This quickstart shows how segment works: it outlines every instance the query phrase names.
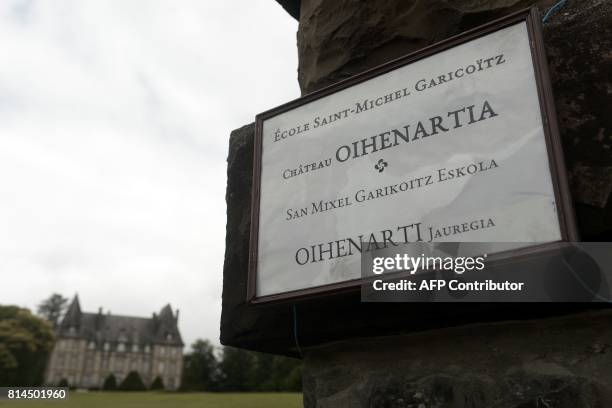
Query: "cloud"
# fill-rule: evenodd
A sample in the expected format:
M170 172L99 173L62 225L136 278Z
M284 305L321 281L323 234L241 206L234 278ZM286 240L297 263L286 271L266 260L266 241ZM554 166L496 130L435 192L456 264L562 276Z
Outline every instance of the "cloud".
M274 0L218 2L156 0L85 2L79 0L37 1L1 1L0 6L0 264L0 302L33 307L53 291L71 296L78 291L84 310L96 311L99 305L118 314L149 316L168 302L181 310L181 330L188 343L201 336L218 342L225 227L225 171L229 131L252 121L255 114L299 96L296 74L295 22Z

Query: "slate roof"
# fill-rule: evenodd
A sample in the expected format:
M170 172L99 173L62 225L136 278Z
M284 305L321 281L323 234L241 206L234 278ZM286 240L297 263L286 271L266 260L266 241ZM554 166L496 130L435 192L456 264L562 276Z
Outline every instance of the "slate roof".
M135 344L142 346L157 344L184 346L178 327L178 312L174 315L170 304L163 307L158 316L155 312L151 318L116 315L108 313L103 313L101 308L98 313L81 312L78 296L75 296L57 330L58 337L66 337L83 338L94 342L99 346L107 342L114 344L121 342L125 343L129 346Z

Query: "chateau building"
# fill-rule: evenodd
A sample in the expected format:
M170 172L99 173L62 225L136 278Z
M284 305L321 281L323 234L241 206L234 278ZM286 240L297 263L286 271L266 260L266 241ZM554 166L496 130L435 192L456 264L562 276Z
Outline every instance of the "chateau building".
M178 328L178 309L174 315L169 304L163 307L159 315L155 313L149 318L114 315L102 312L101 307L97 313L81 312L78 296L75 296L56 331L56 342L47 367L46 376L46 384L56 385L63 379L67 380L70 386L81 388L100 388L108 375L113 373L119 385L130 371L138 371L145 385L149 386L156 377L160 377L166 389L176 389L180 386L182 371L182 353L183 343Z

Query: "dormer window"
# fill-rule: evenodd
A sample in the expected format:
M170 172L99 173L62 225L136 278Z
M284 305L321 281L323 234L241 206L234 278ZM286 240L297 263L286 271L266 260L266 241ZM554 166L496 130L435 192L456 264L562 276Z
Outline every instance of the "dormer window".
M145 353L150 353L151 350L149 345L145 345L144 350Z
M125 352L126 348L125 343L119 343L117 347L117 351L120 352Z
M166 340L168 341L172 341L173 337L171 333L166 333Z
M92 350L95 349L96 344L95 343L94 341L90 341L88 344L88 349Z
M104 349L105 351L109 351L110 349L110 344L109 342L105 342L104 345Z
M132 347L132 352L138 352L139 350L138 344L133 344Z
M74 326L70 326L68 331L70 335L75 335L76 333L76 328Z

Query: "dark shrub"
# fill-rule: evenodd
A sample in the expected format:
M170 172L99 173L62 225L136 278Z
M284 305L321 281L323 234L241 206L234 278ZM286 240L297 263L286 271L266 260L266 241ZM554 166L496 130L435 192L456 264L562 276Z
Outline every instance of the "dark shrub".
M122 382L119 387L120 390L127 391L143 391L147 389L139 374L137 371L132 371L128 373L128 374Z
M102 388L104 390L109 391L116 390L117 388L117 384L115 376L113 374L109 374L104 381Z
M164 388L164 384L162 379L159 376L155 378L150 387L151 390L163 390Z

